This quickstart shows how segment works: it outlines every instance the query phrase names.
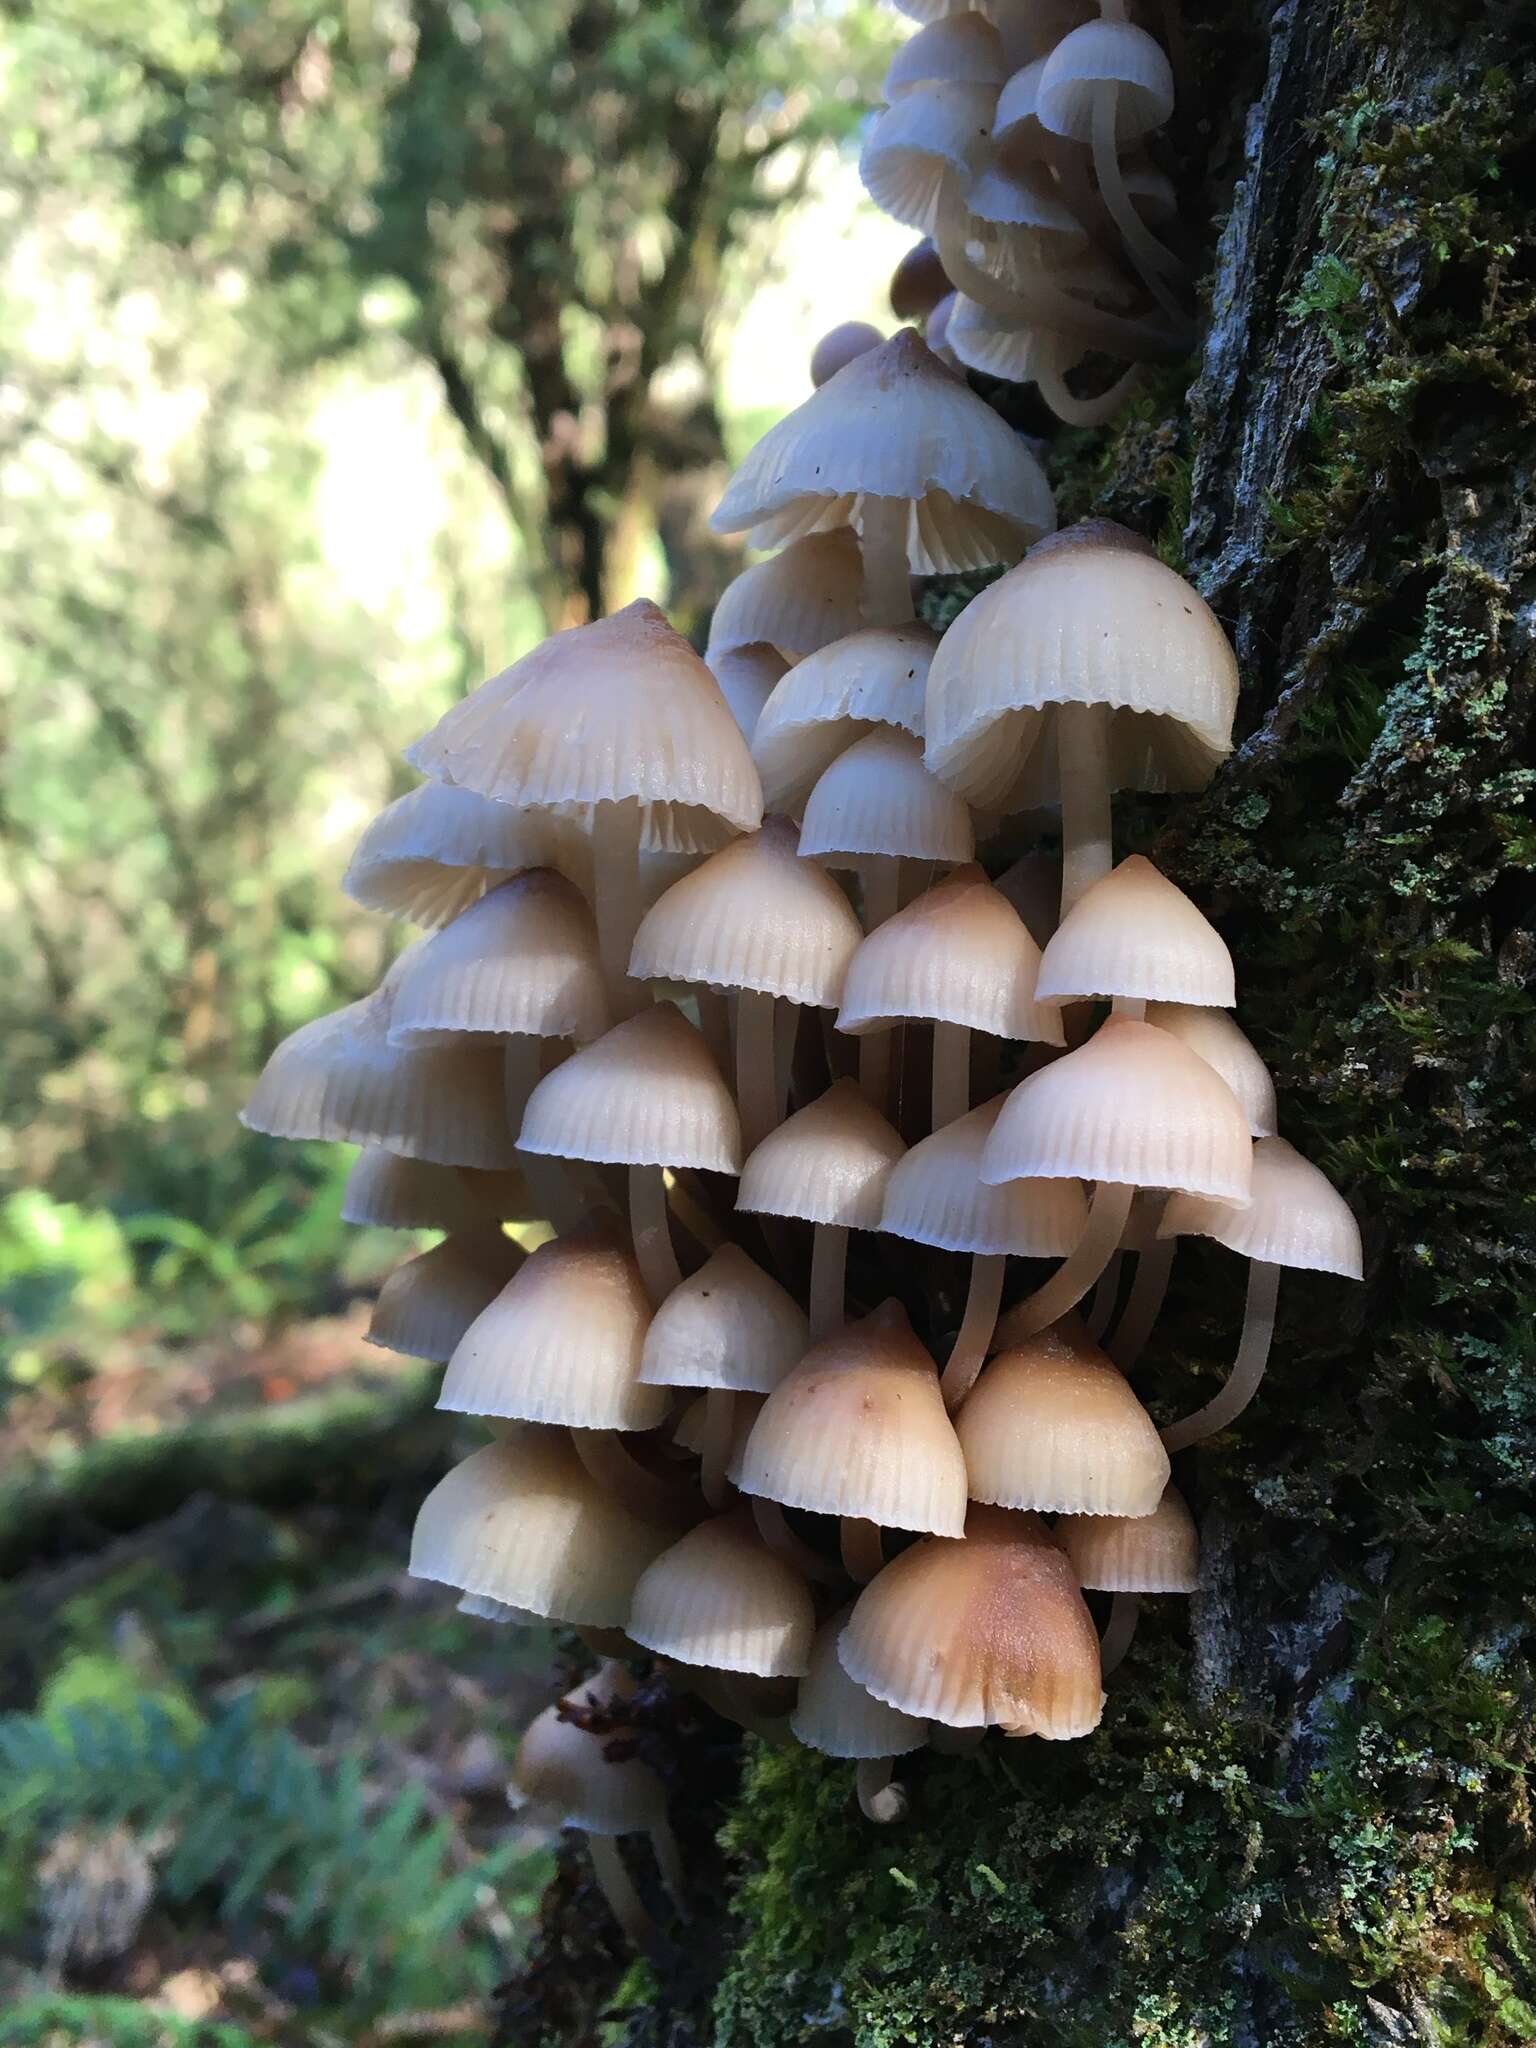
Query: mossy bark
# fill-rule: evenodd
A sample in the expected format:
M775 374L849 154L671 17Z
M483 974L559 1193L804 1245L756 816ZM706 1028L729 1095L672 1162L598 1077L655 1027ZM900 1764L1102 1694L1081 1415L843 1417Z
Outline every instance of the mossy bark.
M1259 1403L1226 1435L1178 1463L1204 1535L1204 1589L1191 1601L1150 1601L1096 1737L1070 1745L992 1741L978 1756L915 1761L906 1822L877 1831L856 1810L849 1766L749 1744L740 1785L712 1747L702 1772L677 1748L678 1811L701 1877L697 1919L665 1957L621 1979L617 1951L585 1932L575 1862L548 1903L539 1961L505 1999L507 2039L782 2048L797 2044L1026 2044L1033 2048L1291 2048L1314 2043L1506 2044L1536 2040L1536 1852L1530 1806L1536 1414L1532 962L1536 955L1531 729L1536 509L1536 73L1529 11L1360 0L1299 0L1190 25L1206 116L1185 134L1189 202L1220 210L1203 355L1107 434L1065 435L1053 452L1064 518L1097 508L1152 533L1232 628L1244 675L1239 751L1203 799L1145 806L1120 821L1218 918L1239 962L1239 1015L1280 1082L1283 1129L1346 1189L1366 1230L1367 1285L1288 1275L1274 1362ZM1213 1247L1185 1249L1144 1380L1163 1420L1204 1400L1233 1349L1243 1269Z

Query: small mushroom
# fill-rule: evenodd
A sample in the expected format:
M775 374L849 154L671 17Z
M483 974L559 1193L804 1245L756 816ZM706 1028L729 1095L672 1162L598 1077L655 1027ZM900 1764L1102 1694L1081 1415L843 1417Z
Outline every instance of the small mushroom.
M358 1226L405 1231L435 1229L447 1232L470 1230L491 1218L498 1220L527 1215L528 1190L522 1176L515 1171L489 1173L461 1170L394 1154L381 1146L364 1146L354 1163L344 1189L340 1221Z
M762 1542L744 1511L703 1522L650 1562L637 1583L627 1626L632 1637L644 1647L686 1665L763 1678L798 1677L805 1672L816 1627L811 1596L802 1578L787 1562Z
M793 662L858 629L862 622L860 603L862 584L860 548L856 534L846 524L793 541L779 553L740 572L723 591L710 621L706 658L711 664L720 654L766 644Z
M1181 1494L1169 1483L1152 1514L1130 1519L1113 1515L1065 1515L1051 1532L1074 1566L1084 1589L1111 1592L1114 1601L1100 1647L1102 1672L1107 1676L1122 1662L1134 1636L1141 1596L1148 1593L1192 1593L1198 1584L1199 1542L1193 1519Z
M776 648L765 643L709 652L707 663L743 736L750 744L763 708L774 689L788 669L789 663Z
M365 1341L393 1352L438 1363L446 1362L472 1323L516 1273L525 1255L494 1223L482 1222L477 1228L446 1237L439 1245L405 1262L386 1278L370 1318Z
M582 817L550 810L521 811L465 788L429 781L392 802L365 830L342 880L343 892L364 907L426 927L447 925L488 891L529 868L551 868L563 874L590 898L593 883L590 829Z
M890 304L897 318L903 321L926 321L953 289L931 240L925 237L906 252L893 273L890 286Z
M1064 1004L1089 999L1111 999L1118 1014L1141 1016L1148 1002L1171 1002L1225 1009L1235 1001L1234 968L1228 948L1197 906L1144 856L1132 855L1094 884L1070 907L1043 952L1037 991L1042 1003Z
M751 745L769 809L798 815L819 778L852 743L883 726L899 729L921 740L927 675L939 636L927 625L912 620L902 625L857 630L812 653L781 678L758 718Z
M815 345L810 359L809 372L813 388L819 389L858 356L879 345L885 339L880 330L868 322L854 320L841 323L825 333Z
M870 1821L884 1825L900 1819L907 1809L905 1791L891 1783L893 1759L922 1746L928 1733L924 1721L881 1702L847 1675L837 1656L837 1642L853 1611L850 1604L833 1615L819 1628L790 1719L791 1731L802 1744L828 1756L856 1761L855 1786L860 1809Z

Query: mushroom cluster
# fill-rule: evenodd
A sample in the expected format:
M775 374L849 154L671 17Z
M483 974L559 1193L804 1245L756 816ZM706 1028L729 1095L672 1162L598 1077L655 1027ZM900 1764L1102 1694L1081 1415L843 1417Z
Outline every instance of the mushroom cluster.
M428 928L367 999L298 1032L273 1054L245 1113L255 1130L360 1144L347 1214L445 1236L388 1282L374 1316L374 1341L444 1363L441 1406L482 1422L488 1435L421 1506L410 1566L498 1624L564 1623L606 1659L657 1658L674 1683L755 1733L850 1760L863 1812L889 1822L905 1809L894 1759L983 1734L1069 1741L1095 1729L1140 1596L1191 1591L1199 1546L1169 1458L1237 1417L1264 1371L1282 1266L1359 1276L1359 1232L1330 1184L1276 1133L1274 1088L1235 1021L1232 957L1199 908L1146 858L1113 859L1113 793L1200 788L1229 750L1238 676L1229 643L1199 595L1128 531L1094 521L1054 534L1051 495L1024 445L909 332L856 354L746 457L717 521L781 551L743 572L723 598L706 662L649 602L554 637L450 711L409 753L428 779L368 828L346 882L359 900ZM613 1838L646 1831L674 1891L682 1884L658 1781L602 1718L628 1682L614 1663L525 1737L516 1787L542 1811L587 1830L615 1912L638 1938L651 1927ZM1160 1431L1129 1378L1157 1316L1176 1239L1198 1233L1249 1259L1248 1311L1230 1378L1200 1411ZM912 616L915 574L1008 564L941 639ZM1021 819L1059 814L1060 858L1038 851L1001 877ZM525 1255L503 1225L545 1218L556 1233ZM1084 1593L1111 1595L1102 1637Z

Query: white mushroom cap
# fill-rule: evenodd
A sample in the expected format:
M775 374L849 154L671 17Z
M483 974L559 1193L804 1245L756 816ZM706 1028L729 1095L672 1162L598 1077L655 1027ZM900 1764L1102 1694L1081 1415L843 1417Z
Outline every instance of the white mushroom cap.
M1189 1004L1155 1002L1147 1005L1145 1020L1179 1038L1219 1073L1239 1100L1254 1138L1275 1135L1277 1108L1274 1079L1250 1041L1226 1010Z
M808 1349L809 1319L790 1294L734 1244L726 1243L660 1304L645 1333L640 1376L645 1385L768 1393Z
M365 829L341 883L345 894L365 907L427 927L450 923L489 889L530 868L553 868L590 895L593 873L589 831L584 817L547 810L521 811L466 789L429 781L392 802Z
M1226 1008L1235 1001L1234 969L1229 949L1194 902L1142 855L1131 855L1093 885L1075 903L1047 945L1040 966L1037 992L1042 1002L1064 1003L1089 998L1136 998Z
M949 15L928 24L901 46L888 68L882 87L883 98L891 102L922 86L934 82L1000 87L1007 76L1002 43L995 24L974 9Z
M790 664L776 648L765 643L755 643L740 647L710 651L707 657L708 664L743 735L750 744L763 707Z
M514 1759L508 1791L520 1809L553 1816L562 1825L609 1837L649 1829L666 1820L666 1791L656 1771L637 1756L610 1758L614 1735L592 1732L561 1716L561 1706L575 1702L605 1707L634 1689L622 1664L611 1662L592 1674L555 1705L543 1710L524 1732Z
M873 123L860 155L860 177L874 202L885 214L924 233L933 232L945 184L952 179L965 191L989 159L990 125L996 102L996 87L970 83L928 83L895 100Z
M837 1642L852 1613L851 1602L821 1625L812 1648L808 1668L799 1685L796 1705L791 1716L791 1729L802 1744L830 1756L851 1760L900 1755L923 1746L927 1733L926 1723L879 1700L848 1676L837 1656Z
M694 1168L735 1174L741 1165L740 1125L735 1103L702 1034L670 1003L662 1002L640 1010L545 1075L530 1094L517 1143L527 1152L590 1161Z
M1192 1234L1207 1236L1251 1260L1298 1269L1325 1271L1358 1280L1362 1277L1362 1251L1359 1227L1347 1204L1323 1173L1282 1138L1268 1135L1254 1142L1250 1201L1242 1208L1189 1195L1174 1196L1166 1207L1158 1235L1165 1237Z
M800 851L833 867L857 868L870 857L891 855L950 864L970 861L975 849L974 829L967 804L925 767L921 742L893 727L877 727L843 751L821 775L807 799L799 841Z
M948 1250L983 1255L1065 1257L1077 1244L1087 1220L1087 1202L1080 1183L1070 1179L1020 1179L989 1187L978 1178L983 1151L1007 1097L1001 1094L915 1144L894 1167L886 1184L880 1228L887 1233Z
M878 725L894 726L922 739L927 675L939 637L929 626L914 621L898 626L866 628L846 635L804 659L780 679L761 711L751 745L769 807L789 811L800 809L818 778L848 745Z
M1044 326L1014 326L1000 320L963 294L958 294L946 330L946 342L962 364L988 375L1022 383L1035 381L1041 372L1058 375L1075 366L1084 353L1082 346Z
M529 1194L521 1175L515 1171L492 1174L470 1173L426 1161L404 1158L375 1145L362 1148L348 1176L339 1217L346 1224L392 1230L436 1229L460 1232L492 1219L527 1215Z
M873 1230L879 1227L886 1178L905 1149L901 1138L852 1081L840 1081L769 1134L748 1157L742 1171L736 1207L744 1211L802 1218L821 1224Z
M814 1608L808 1588L793 1567L763 1543L744 1516L732 1515L701 1523L651 1564L638 1582L627 1627L635 1642L682 1663L767 1677L798 1676L805 1671L815 1630Z
M1082 24L1056 44L1045 64L1038 86L1038 114L1043 125L1056 133L1084 143L1092 138L1095 100L1106 87L1114 88L1116 139L1121 144L1135 141L1170 118L1175 104L1174 79L1169 59L1155 37L1125 20L1100 19Z
M857 536L845 525L795 541L778 554L741 571L723 591L711 619L706 658L712 663L718 653L767 642L787 657L802 657L861 626L862 565Z
M470 1325L515 1274L525 1255L509 1238L483 1225L476 1232L446 1238L437 1246L405 1262L385 1279L370 1319L365 1340L386 1350L439 1363L446 1362Z

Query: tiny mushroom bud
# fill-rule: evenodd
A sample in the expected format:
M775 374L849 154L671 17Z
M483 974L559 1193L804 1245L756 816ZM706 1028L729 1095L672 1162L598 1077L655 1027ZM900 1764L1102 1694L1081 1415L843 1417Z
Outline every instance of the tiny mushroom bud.
M1180 1493L1170 1483L1152 1515L1131 1519L1110 1515L1066 1516L1055 1527L1053 1535L1073 1564L1085 1589L1110 1592L1114 1596L1110 1617L1101 1644L1101 1665L1106 1676L1121 1663L1134 1635L1141 1595L1148 1593L1192 1593L1198 1584L1199 1542L1193 1519Z
M819 1628L790 1720L792 1732L802 1744L829 1756L857 1761L856 1788L861 1809L869 1820L884 1824L900 1819L907 1808L905 1794L890 1782L893 1758L923 1746L927 1734L926 1723L879 1700L849 1677L838 1659L837 1642L851 1615L851 1606L845 1606Z
M915 244L900 261L891 279L890 300L893 312L901 321L926 320L953 290L933 243L925 238Z
M817 390L860 354L880 345L884 338L880 330L867 322L854 320L841 323L824 334L814 347L810 361L810 380Z

